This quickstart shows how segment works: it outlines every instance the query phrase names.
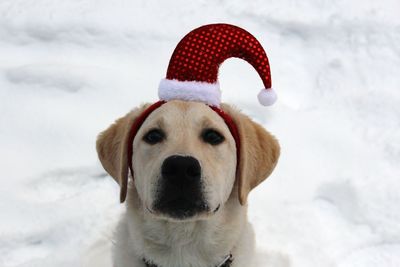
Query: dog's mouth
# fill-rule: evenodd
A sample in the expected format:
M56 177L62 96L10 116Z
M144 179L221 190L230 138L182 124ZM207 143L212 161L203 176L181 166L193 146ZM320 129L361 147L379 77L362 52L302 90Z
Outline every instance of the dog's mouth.
M165 199L161 198L155 202L153 206L152 213L157 213L157 214L177 220L183 220L188 219L204 214L210 213L211 210L209 206L204 200L200 199L197 200L189 199L183 196L179 196L172 199Z
M154 205L154 209L151 209L147 206L145 207L148 212L153 215L160 218L176 220L180 221L185 220L193 220L197 219L206 218L216 213L220 210L221 205L220 204L215 208L211 211L210 207L204 203L198 203L198 205L191 203L187 203L187 200L183 199L177 199L168 203L164 205Z

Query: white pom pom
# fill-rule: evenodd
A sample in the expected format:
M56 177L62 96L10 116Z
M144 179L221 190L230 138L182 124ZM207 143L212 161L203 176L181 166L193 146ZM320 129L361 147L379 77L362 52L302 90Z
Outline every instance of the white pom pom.
M277 98L275 91L271 88L268 89L262 89L258 95L258 99L260 104L264 106L268 106L272 105L276 102Z

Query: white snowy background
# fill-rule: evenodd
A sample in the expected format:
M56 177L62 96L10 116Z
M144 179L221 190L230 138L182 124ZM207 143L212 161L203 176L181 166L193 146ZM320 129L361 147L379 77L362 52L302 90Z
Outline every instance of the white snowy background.
M106 229L115 222L123 208L118 202L118 185L101 169L95 150L96 135L116 119L141 103L156 101L158 81L164 77L170 56L176 44L187 32L203 24L222 22L236 24L252 32L264 46L270 59L273 83L279 97L278 103L270 108L258 106L256 95L263 84L250 65L239 60L229 60L222 67L220 77L224 101L237 105L277 136L282 147L280 162L272 176L251 194L249 215L257 234L260 266L287 267L365 267L369 266L400 267L400 2L396 0L337 0L266 0L172 1L140 0L0 0L0 267L44 267L79 266L86 247L101 236L109 239Z

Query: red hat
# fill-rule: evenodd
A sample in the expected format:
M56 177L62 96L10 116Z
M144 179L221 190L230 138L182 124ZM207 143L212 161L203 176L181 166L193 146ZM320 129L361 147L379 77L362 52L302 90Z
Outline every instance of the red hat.
M209 105L219 107L221 100L221 94L218 81L218 72L220 64L229 58L234 57L240 58L245 60L255 68L263 82L265 88L261 90L258 96L259 102L263 105L272 105L277 99L275 92L271 89L271 78L269 62L266 54L262 46L255 37L245 30L236 26L227 24L211 24L197 28L186 35L179 43L175 49L169 63L166 78L161 81L159 87L159 98L166 101L175 99L204 102Z

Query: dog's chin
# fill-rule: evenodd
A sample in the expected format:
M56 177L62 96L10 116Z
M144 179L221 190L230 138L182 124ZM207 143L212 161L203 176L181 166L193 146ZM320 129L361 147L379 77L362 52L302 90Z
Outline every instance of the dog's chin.
M154 204L152 209L147 208L151 215L159 219L177 222L184 222L189 221L204 220L208 218L218 211L219 205L216 209L212 210L206 202L202 201L191 202L185 199L177 198L178 199L171 200L167 202L158 201Z

